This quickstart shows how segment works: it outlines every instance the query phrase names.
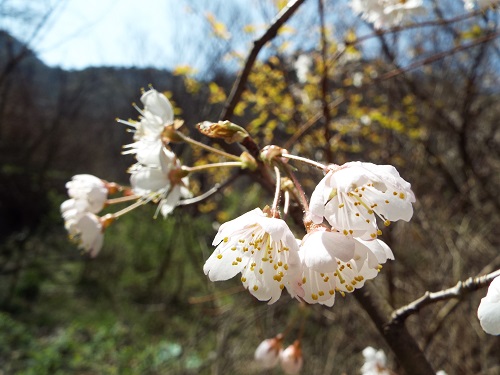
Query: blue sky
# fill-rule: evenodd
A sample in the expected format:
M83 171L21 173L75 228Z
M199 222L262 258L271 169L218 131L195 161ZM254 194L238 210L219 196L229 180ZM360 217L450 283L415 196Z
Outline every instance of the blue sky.
M173 0L149 0L145 1L129 0L62 0L57 6L37 38L31 46L42 60L49 65L73 69L79 69L89 66L115 65L124 66L144 66L149 65L164 67L173 64L172 40L175 36L175 22L183 11L180 6L174 7L177 14L173 13L171 7ZM11 29L17 37L24 38L28 33L25 26L10 24Z
M204 69L205 61L219 61L220 67L224 62L224 51L235 50L245 56L250 49L252 40L258 37L277 13L272 0L85 0L3 0L0 4L0 27L6 28L19 38L24 40L37 22L21 22L17 19L11 20L2 16L2 5L9 4L16 6L36 6L42 9L51 4L56 7L51 16L30 46L46 64L67 69L81 69L92 66L154 67L171 69L178 65L191 65L200 70ZM289 23L297 32L282 36L301 48L309 48L318 43L317 26L317 2L305 2ZM227 41L209 39L211 32L205 17L209 12L215 15L216 19L224 22L237 38ZM255 34L246 34L241 31L244 25L256 24ZM345 2L335 2L335 11L326 13L332 15L339 14L339 5L344 4L343 11L345 11Z

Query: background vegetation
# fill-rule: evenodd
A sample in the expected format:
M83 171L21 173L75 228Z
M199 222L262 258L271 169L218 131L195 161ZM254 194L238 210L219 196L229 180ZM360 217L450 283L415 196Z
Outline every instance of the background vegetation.
M218 119L230 97L230 88L236 77L233 67L243 65L246 55L238 52L242 40L258 39L260 29L236 22L219 22L217 13L205 21L213 35L199 43L212 53L206 56L210 74L196 74L186 66L171 72L148 69L94 68L71 72L45 66L24 43L1 31L0 41L0 374L259 374L251 359L258 342L290 328L289 342L303 329L304 374L357 374L362 362L361 351L368 345L386 350L395 373L405 373L365 311L352 296L337 299L333 308L309 306L305 309L286 298L271 306L256 302L235 280L213 285L203 276L202 265L210 253L216 225L257 206L267 205L265 190L248 175L205 176L191 188L203 192L217 180L235 180L220 193L195 206L179 207L168 220L153 220L154 207L146 207L122 218L106 232L104 249L96 259L89 259L68 242L58 207L65 198L64 184L76 173L89 173L125 184L132 158L120 155L121 147L132 139L114 119L137 117L130 103L138 100L139 88L152 83L156 89L169 92L192 135L197 121ZM429 291L438 291L473 276L485 274L499 268L500 183L499 78L498 11L465 15L461 1L432 2L432 13L417 20L431 24L378 34L348 13L346 2L311 2L293 17L301 27L286 26L265 48L250 73L245 90L230 116L232 121L246 127L261 145L276 144L307 157L338 164L353 160L395 165L417 194L413 222L391 226L382 237L393 249L396 260L386 265L369 290L396 310ZM500 374L500 338L484 334L475 315L484 290L424 307L407 319L405 324L435 370L442 369L451 374ZM295 66L299 56L308 56L310 63L306 81L300 80ZM300 169L306 191L311 192L320 174ZM202 153L191 154L177 146L186 164L208 157ZM263 8L273 15L286 3L278 1ZM231 61L225 70L223 56Z

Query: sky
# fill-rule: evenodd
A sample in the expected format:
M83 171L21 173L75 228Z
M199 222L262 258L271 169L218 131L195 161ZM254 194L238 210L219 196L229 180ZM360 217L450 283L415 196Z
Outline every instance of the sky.
M161 69L172 69L180 65L189 65L202 72L206 60L222 59L224 51L235 50L245 56L249 51L253 40L260 36L276 14L277 9L272 5L278 0L78 0L4 0L0 0L0 29L5 28L18 38L25 41L30 38L37 24L36 20L21 16L11 17L6 16L14 9L32 8L37 7L41 10L46 10L48 6L53 6L53 11L29 46L45 64L70 69L81 69L94 66L141 67L153 67ZM307 24L315 25L316 2L305 2L288 24L302 32L302 42L315 43L318 36L307 31ZM223 22L237 37L230 40L231 46L226 46L224 40L214 41L208 38L212 33L206 18L208 13L213 14L217 21ZM247 34L241 31L248 24L256 25L255 32ZM290 40L298 40L298 34L290 35Z
M40 59L50 66L57 66L67 69L81 69L91 66L110 66L172 68L178 65L193 64L199 63L196 53L197 46L193 38L204 39L209 32L206 16L208 12L214 13L219 21L230 22L237 17L239 24L250 23L256 9L247 7L254 0L233 0L227 1L195 0L39 0L35 3L31 0L0 0L0 28L5 28L18 38L25 41L30 36L37 23L32 20L26 21L19 17L11 19L2 15L8 14L10 9L37 6L41 9L46 9L47 5L55 6L53 12L30 45ZM250 40L250 35L248 40L242 40L240 47L244 47Z
M175 37L175 23L185 11L177 6L174 14L171 7L173 0L148 0L144 1L130 0L62 0L58 5L31 46L45 63L51 66L58 66L69 69L79 69L91 66L144 66L167 67L175 63L172 41ZM16 36L22 38L30 34L25 27L11 23L10 28Z

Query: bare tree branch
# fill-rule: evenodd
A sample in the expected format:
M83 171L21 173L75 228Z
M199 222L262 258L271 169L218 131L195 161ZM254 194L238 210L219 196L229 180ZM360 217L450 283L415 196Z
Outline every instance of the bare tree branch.
M231 119L235 108L244 90L250 73L258 54L264 45L275 37L279 29L295 12L305 0L292 0L278 14L273 21L270 27L266 31L263 36L253 42L253 47L245 62L244 67L234 84L228 99L220 116L220 120L227 120Z
M390 320L390 313L392 309L389 305L379 294L373 285L367 283L361 289L357 290L353 293L354 296L373 321L377 329L384 338L395 355L397 360L404 369L406 374L411 375L435 375L434 371L413 337L408 331L403 321L395 324L387 324Z
M424 307L433 303L454 298L461 298L466 295L488 285L495 277L500 276L500 269L488 274L477 277L471 277L464 281L460 281L453 287L436 292L426 292L423 296L412 302L396 310L392 313L390 325L396 324L400 324L405 321L407 317L417 312Z

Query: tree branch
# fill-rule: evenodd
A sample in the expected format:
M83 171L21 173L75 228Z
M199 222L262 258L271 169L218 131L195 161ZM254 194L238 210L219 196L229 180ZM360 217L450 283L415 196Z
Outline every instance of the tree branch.
M435 375L434 371L421 350L415 340L405 327L404 322L398 322L395 324L389 324L392 309L389 305L379 294L373 285L367 283L361 289L357 290L353 293L354 296L373 321L377 329L384 338L395 355L397 360L404 369L407 375Z
M461 298L466 295L488 285L495 277L500 276L500 269L491 273L477 277L471 277L464 281L460 281L454 286L450 288L436 292L430 292L428 291L422 296L416 300L396 310L392 313L390 325L396 324L400 324L405 321L407 317L417 312L424 307L433 303L454 298Z
M292 0L278 14L273 21L271 25L264 34L263 36L253 42L253 47L245 62L244 67L234 84L228 99L220 116L220 120L227 120L231 119L235 108L244 90L250 73L258 54L264 45L275 37L279 29L295 12L305 0Z

